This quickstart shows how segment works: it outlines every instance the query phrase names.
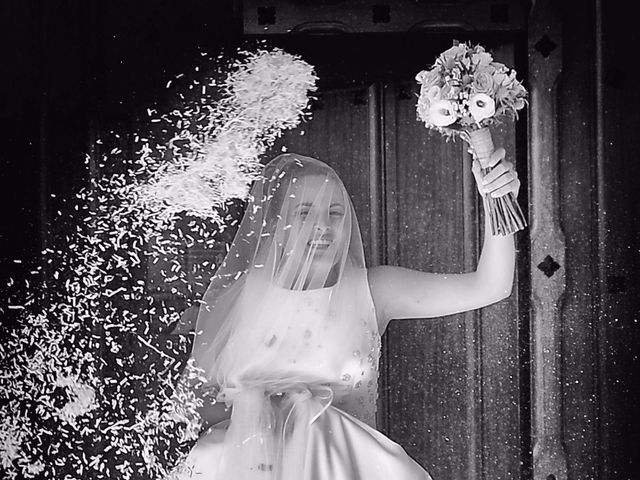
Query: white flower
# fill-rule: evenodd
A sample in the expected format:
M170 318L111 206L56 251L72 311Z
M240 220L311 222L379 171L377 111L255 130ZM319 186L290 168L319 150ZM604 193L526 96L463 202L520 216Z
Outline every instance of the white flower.
M472 54L471 57L472 63L478 67L478 68L483 67L490 65L493 60L492 55L486 52L483 51Z
M468 47L465 43L460 43L460 44L452 46L441 54L437 61L448 68L452 68L457 60L459 60L467 53Z
M456 121L457 117L454 110L454 106L452 102L447 100L438 100L432 104L429 110L429 119L432 124L436 126L446 126L450 125Z
M418 83L424 83L428 74L428 72L427 70L423 70L416 74L415 79Z
M438 69L434 69L430 70L424 70L420 72L416 75L416 81L421 84L422 88L428 90L429 88L442 82L441 74Z
M489 118L495 114L495 102L489 95L482 93L478 93L469 98L469 111L476 122L479 122L484 119Z
M438 86L433 85L429 88L426 93L426 96L430 103L434 103L440 100L441 98L441 88Z

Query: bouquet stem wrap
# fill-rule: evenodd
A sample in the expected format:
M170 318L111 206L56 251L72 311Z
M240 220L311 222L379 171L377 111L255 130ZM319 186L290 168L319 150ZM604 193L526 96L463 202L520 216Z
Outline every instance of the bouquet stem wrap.
M512 192L502 197L496 198L489 196L484 196L485 208L490 218L490 222L493 235L508 235L524 229L527 224L524 215L517 202L516 198ZM487 126L482 128L468 131L465 138L474 151L476 156L480 163L484 176L492 169L486 166L490 157L495 150L490 130Z

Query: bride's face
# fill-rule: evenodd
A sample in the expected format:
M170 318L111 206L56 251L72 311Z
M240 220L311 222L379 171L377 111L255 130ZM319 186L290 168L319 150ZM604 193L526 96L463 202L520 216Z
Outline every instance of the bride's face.
M287 229L288 244L305 249L302 258L310 258L317 269L320 263L334 262L341 257L347 235L344 225L347 206L343 194L343 189L335 182L320 175L311 175L298 180L292 190L291 204L288 213L287 224L291 227Z

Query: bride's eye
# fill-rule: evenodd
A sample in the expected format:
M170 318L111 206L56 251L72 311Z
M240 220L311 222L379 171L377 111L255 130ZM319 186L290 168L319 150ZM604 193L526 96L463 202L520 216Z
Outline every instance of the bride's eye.
M332 210L330 213L331 216L334 217L342 217L346 214L343 211L339 210Z

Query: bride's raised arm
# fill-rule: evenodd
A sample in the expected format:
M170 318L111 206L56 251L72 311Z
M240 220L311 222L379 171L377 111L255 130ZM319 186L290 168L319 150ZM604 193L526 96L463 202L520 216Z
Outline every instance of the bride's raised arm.
M515 265L515 248L513 235L501 236L492 236L485 208L485 232L482 252L475 271L461 274L445 274L425 272L394 266L379 266L368 269L369 282L377 314L380 333L382 333L391 319L404 319L437 317L480 308L499 301L509 296L512 289ZM474 161L473 171L476 182L481 195L503 196L510 192L518 193L520 183L512 163L504 160L505 150L500 148L492 155L490 165L495 166L490 173L483 178L478 160Z

